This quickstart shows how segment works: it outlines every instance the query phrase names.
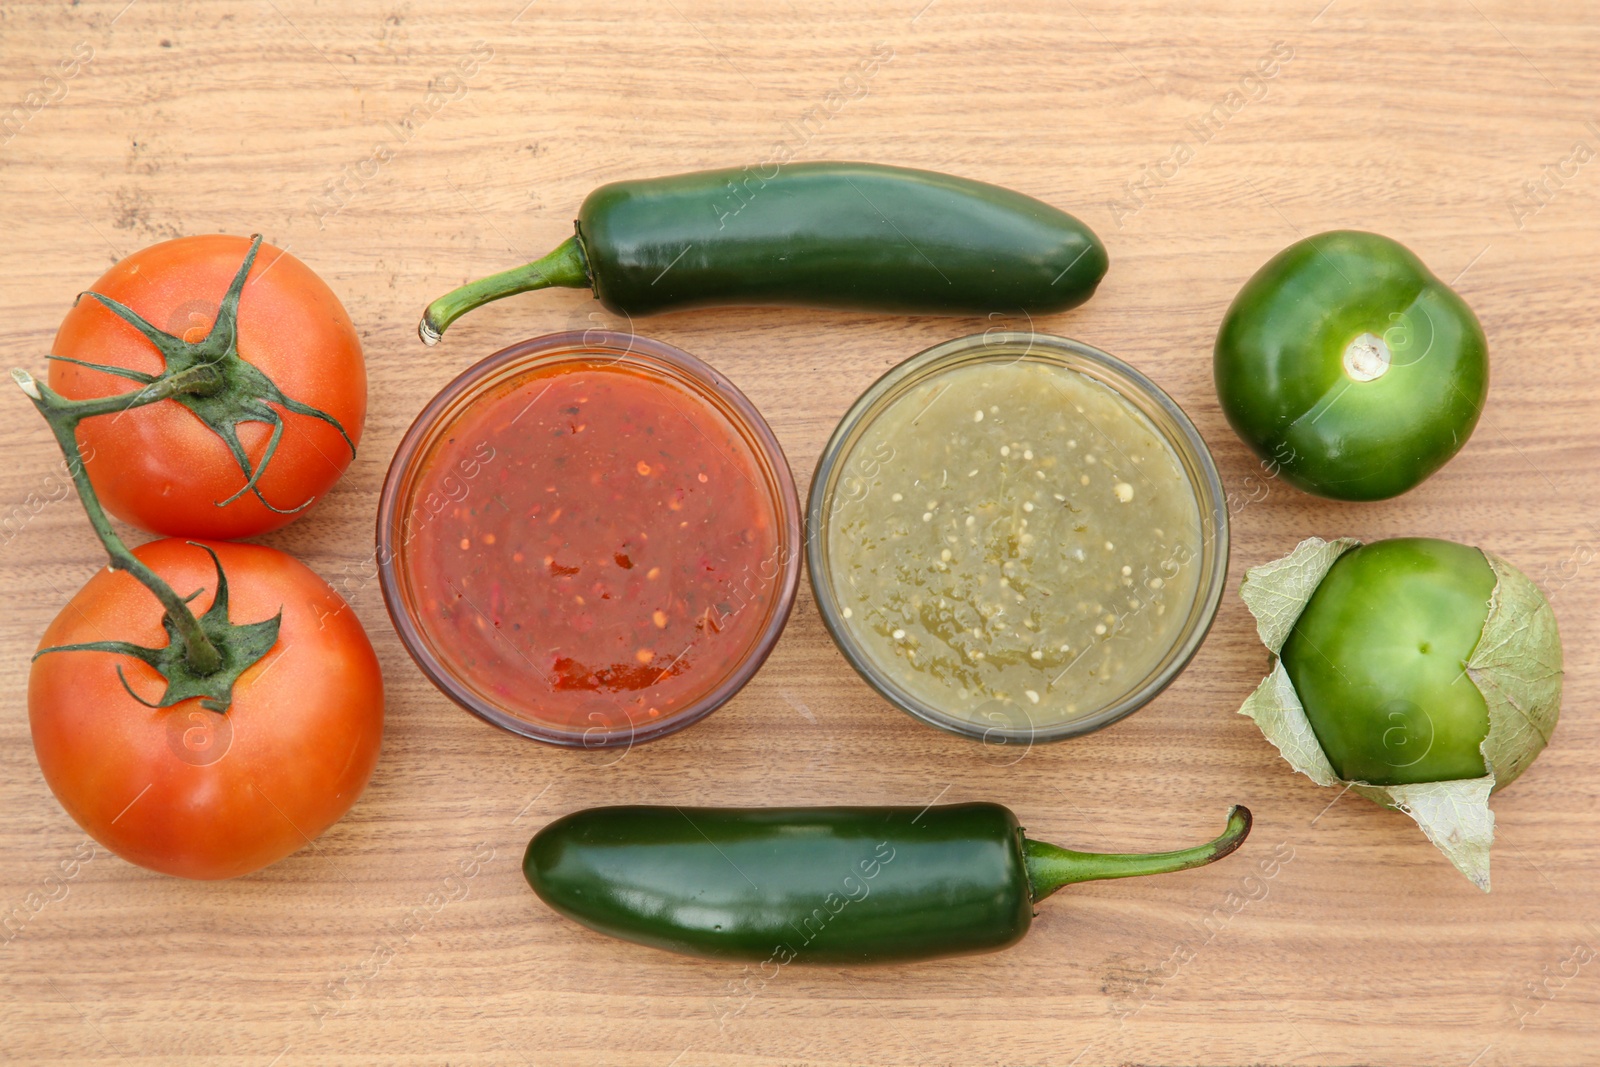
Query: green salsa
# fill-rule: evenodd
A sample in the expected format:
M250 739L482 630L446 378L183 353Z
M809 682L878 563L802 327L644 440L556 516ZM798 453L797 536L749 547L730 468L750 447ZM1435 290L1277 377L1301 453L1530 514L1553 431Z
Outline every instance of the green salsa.
M1065 366L1025 359L960 365L927 377L892 399L855 440L833 494L826 530L829 569L840 616L866 658L910 695L950 715L983 724L1044 726L1092 714L1140 687L1179 641L1198 590L1202 534L1197 496L1173 447L1144 415L1112 388Z

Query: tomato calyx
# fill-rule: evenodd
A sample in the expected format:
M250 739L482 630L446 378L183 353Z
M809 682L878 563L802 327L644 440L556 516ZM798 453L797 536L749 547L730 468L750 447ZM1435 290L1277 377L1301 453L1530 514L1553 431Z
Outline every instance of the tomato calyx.
M217 573L217 589L209 609L195 620L218 654L218 666L207 673L198 673L188 662L185 636L170 613L161 620L170 640L166 646L148 647L125 641L99 641L53 646L38 650L34 660L48 653L66 651L102 651L134 657L151 667L166 680L166 688L159 700L152 702L141 697L131 686L119 664L117 675L131 698L149 708L164 708L198 697L203 708L224 714L231 705L233 687L242 673L263 658L277 642L283 611L271 618L250 624L235 624L229 619L227 578L215 551L200 542L188 541L210 556ZM182 599L186 604L205 590L201 589Z
M278 448L285 427L279 409L325 421L339 432L354 457L357 447L336 417L285 395L264 372L238 354L237 317L242 292L263 239L257 234L220 304L216 319L205 337L194 343L159 329L124 304L91 290L79 295L91 297L139 331L155 347L164 360L165 370L157 375L116 366L53 355L48 358L111 374L150 388L201 367L209 372L188 377L185 387L166 396L184 406L223 440L246 478L243 487L215 505L223 508L250 492L268 509L279 514L294 514L313 503L310 498L291 507L278 507L265 498L258 483ZM271 426L271 433L259 463L253 466L238 436L238 426L251 421Z

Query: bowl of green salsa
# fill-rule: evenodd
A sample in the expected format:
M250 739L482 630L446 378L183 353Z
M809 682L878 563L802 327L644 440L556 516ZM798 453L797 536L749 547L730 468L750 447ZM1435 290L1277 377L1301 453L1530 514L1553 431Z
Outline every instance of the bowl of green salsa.
M1031 743L1081 735L1115 722L1155 698L1193 658L1214 620L1227 574L1228 512L1215 463L1193 423L1157 385L1122 361L1077 341L1039 334L993 332L940 344L894 367L863 394L840 422L819 460L809 496L806 563L824 624L848 662L890 703L933 726L993 743Z

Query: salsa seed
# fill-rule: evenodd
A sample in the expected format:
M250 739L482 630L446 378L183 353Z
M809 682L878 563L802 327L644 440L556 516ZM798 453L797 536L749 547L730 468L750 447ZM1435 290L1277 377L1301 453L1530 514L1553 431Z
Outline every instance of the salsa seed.
M853 617L853 612L851 608L845 607L842 612L843 617L848 618Z
M470 549L471 543L469 538L461 538L460 547L463 551Z
M648 664L654 657L654 653L648 649L641 648L636 651L635 656L636 660L642 664Z
M1133 488L1129 483L1123 482L1119 482L1114 487L1114 491L1119 501L1125 503L1130 502L1133 498L1134 493Z
M974 419L975 422L981 422L984 417L984 412L980 409L976 411L975 410Z
M892 635L895 640L902 640L905 638L906 632L902 629L895 629Z
M654 580L658 578L660 574L660 567L653 567L648 571L646 576L648 580Z
M652 618L654 623L657 628L666 628L668 621L667 615L659 609L653 612Z
M641 460L636 465L637 472L642 476L649 476L651 473L651 468L648 464Z
M1025 696L1034 704L1038 704L1040 701L1040 696L1035 690L1025 690Z
M891 500L895 502L899 502L903 501L903 494L897 492L892 495Z

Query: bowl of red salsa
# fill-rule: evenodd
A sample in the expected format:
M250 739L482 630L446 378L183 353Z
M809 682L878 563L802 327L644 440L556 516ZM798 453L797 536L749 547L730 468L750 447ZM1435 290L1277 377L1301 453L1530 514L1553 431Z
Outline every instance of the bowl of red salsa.
M379 576L388 610L409 653L434 684L465 710L517 734L560 745L599 748L653 739L696 722L728 701L754 674L773 648L790 614L800 571L800 510L791 471L776 439L755 406L724 376L681 350L642 337L591 330L538 337L503 349L461 374L427 405L407 432L390 466L380 500L377 534Z

